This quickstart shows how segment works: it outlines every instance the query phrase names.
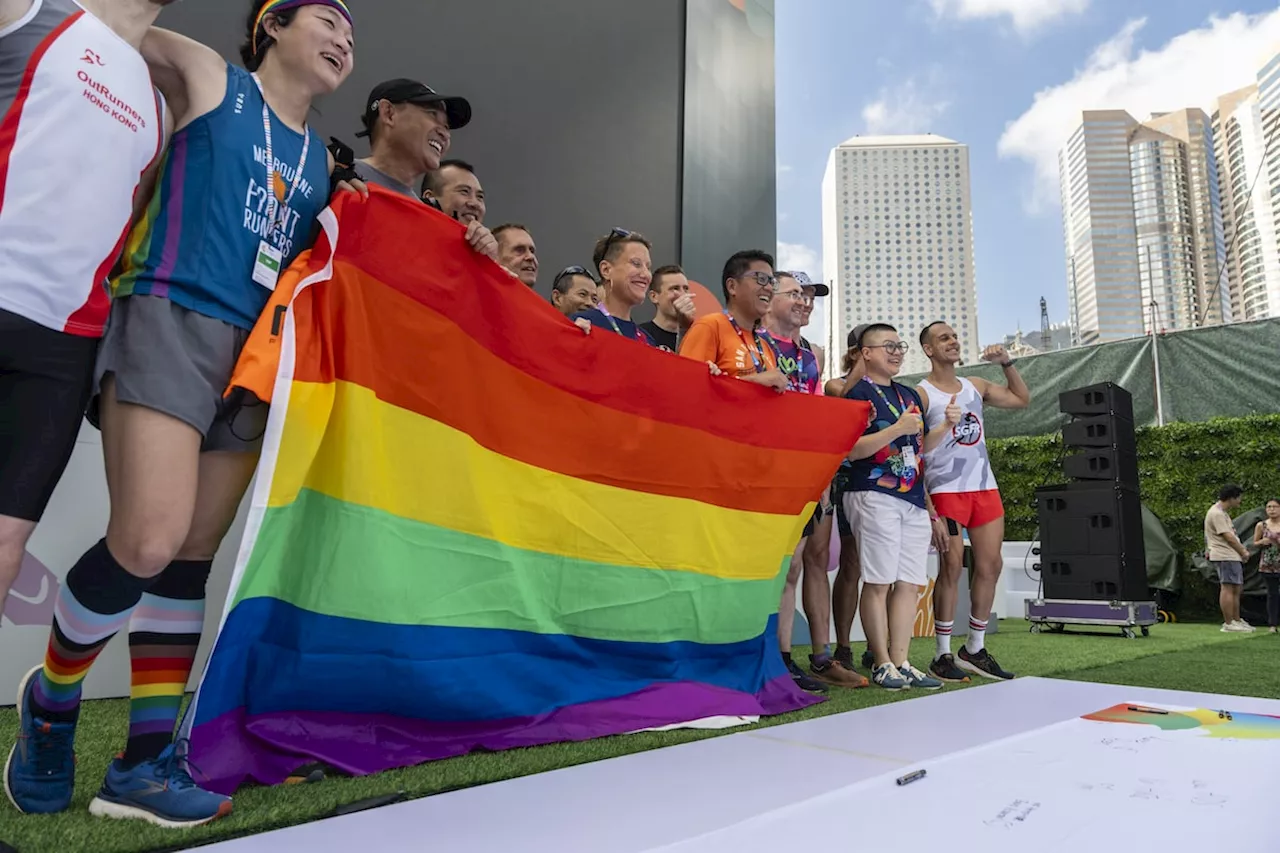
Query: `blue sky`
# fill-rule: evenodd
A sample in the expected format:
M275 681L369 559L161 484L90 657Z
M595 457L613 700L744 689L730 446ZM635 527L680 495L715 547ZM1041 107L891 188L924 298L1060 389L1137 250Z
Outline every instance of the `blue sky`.
M1056 154L1082 109L1127 108L1140 120L1151 112L1197 105L1211 113L1216 96L1251 83L1264 58L1280 49L1280 9L1263 0L1158 0L776 0L779 264L821 273L821 180L830 148L859 133L937 133L970 146L980 333L984 343L996 342L1017 328L1039 329L1039 297L1046 297L1052 322L1066 320L1066 279L1060 206L1057 199Z

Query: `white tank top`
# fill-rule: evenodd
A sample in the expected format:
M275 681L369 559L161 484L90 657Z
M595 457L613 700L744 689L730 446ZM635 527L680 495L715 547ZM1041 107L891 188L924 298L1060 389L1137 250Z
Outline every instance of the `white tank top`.
M961 390L956 394L956 402L964 412L961 420L934 450L924 455L926 489L931 493L964 493L995 490L997 485L990 463L986 443L982 396L971 381L960 377ZM920 385L926 396L927 410L925 417L926 431L931 431L945 421L945 410L950 403L952 394L941 391L925 380Z
M163 138L163 106L142 56L105 24L70 0L36 0L20 20L0 30L0 223L0 308L55 330L88 337L101 336L108 311L107 277L120 255L133 213L133 201L142 175L160 154Z

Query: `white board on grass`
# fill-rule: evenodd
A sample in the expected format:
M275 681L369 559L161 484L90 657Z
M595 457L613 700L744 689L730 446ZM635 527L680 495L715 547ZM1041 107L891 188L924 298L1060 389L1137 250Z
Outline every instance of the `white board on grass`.
M775 853L793 846L797 833L835 824L846 829L850 850L935 851L941 832L985 853L1078 853L1082 850L1229 850L1247 853L1277 850L1274 807L1280 771L1280 717L1154 705L1134 702L896 771L685 841L655 849L670 853ZM926 776L902 787L896 779L921 768Z

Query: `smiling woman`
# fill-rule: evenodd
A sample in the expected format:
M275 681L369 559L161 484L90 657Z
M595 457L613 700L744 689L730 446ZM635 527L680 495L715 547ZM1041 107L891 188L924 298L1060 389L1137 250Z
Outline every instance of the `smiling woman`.
M11 759L5 785L21 811L58 811L70 802L74 781L73 747L81 684L95 658L114 633L128 625L132 672L129 737L124 755L112 762L90 812L177 827L198 825L230 813L230 800L196 787L173 743L173 729L202 629L205 587L215 555L255 469L267 406L228 406L222 397L232 368L279 275L310 242L318 214L329 203L331 166L321 138L306 124L313 98L336 90L353 67L352 20L342 0L258 0L251 6L243 55L248 71L230 66L212 49L174 33L152 28L140 50L167 104L166 128L175 128L149 201L128 237L119 273L112 282L114 301L95 371L91 418L101 428L111 506L107 536L79 559L59 593L46 662L23 680L22 737L41 756L39 765Z

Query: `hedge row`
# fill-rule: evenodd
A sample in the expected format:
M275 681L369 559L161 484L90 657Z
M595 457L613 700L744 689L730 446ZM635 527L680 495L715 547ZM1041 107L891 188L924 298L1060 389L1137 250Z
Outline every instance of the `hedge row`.
M1243 509L1261 506L1271 497L1280 497L1280 414L1141 428L1136 433L1142 502L1163 521L1175 545L1190 564L1190 556L1203 550L1203 518L1223 484L1236 483L1245 490ZM992 440L989 444L993 466L1006 502L1008 540L1029 541L1035 537L1038 524L1033 495L1038 487L1066 482L1060 467L1064 449L1060 434ZM1183 572L1185 589L1179 615L1206 615L1212 612L1216 589L1191 572Z

